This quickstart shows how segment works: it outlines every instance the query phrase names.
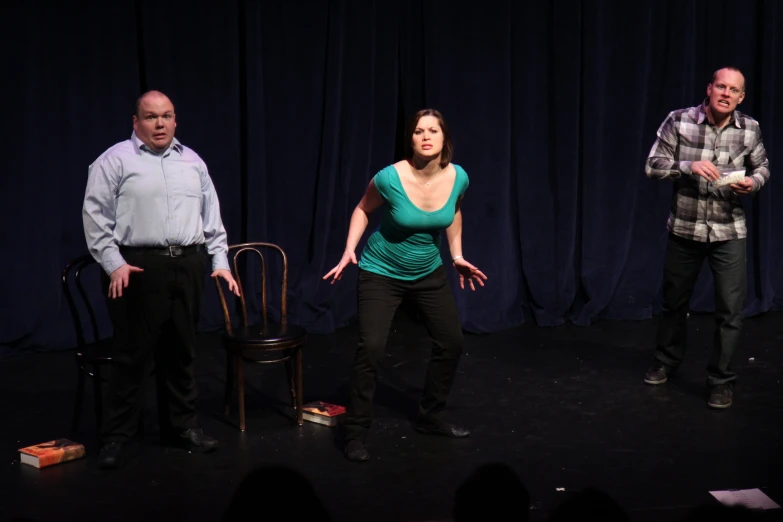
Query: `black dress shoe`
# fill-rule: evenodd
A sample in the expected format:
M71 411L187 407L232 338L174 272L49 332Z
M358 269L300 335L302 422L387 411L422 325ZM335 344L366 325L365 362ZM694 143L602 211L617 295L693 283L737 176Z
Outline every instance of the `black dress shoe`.
M218 441L211 437L203 433L202 429L198 428L190 428L179 434L178 440L178 444L188 450L187 451L205 453L215 451L218 446Z
M125 448L123 444L119 442L110 442L101 447L99 454L98 463L100 469L118 469L124 464Z
M417 423L415 428L417 432L425 434L436 435L453 438L462 438L470 436L470 431L466 429L458 427L452 424L444 422L429 422L420 420Z
M365 461L369 460L370 456L363 442L354 439L348 442L345 448L345 454L347 459L353 461Z

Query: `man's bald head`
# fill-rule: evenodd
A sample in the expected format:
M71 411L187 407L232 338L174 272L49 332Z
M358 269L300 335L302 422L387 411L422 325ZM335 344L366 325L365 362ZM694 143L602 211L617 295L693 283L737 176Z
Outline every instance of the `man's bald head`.
M144 93L137 98L135 105L135 110L134 115L139 116L140 106L141 108L142 104L146 99L161 98L161 101L167 101L173 106L173 104L169 98L163 93L159 91L155 90L151 90Z
M136 102L136 112L133 117L134 129L137 137L151 150L159 153L165 151L172 143L176 126L174 107L170 99L164 94L159 91L152 90L141 95Z

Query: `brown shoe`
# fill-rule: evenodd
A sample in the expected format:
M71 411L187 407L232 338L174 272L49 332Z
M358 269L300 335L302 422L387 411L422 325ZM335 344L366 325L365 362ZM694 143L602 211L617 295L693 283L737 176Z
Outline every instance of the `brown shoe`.
M722 384L711 388L708 402L708 406L715 409L724 409L728 408L732 405L733 393L731 386L728 384Z
M644 377L644 382L648 384L654 385L658 385L666 383L671 370L663 364L656 366L649 369L646 373Z

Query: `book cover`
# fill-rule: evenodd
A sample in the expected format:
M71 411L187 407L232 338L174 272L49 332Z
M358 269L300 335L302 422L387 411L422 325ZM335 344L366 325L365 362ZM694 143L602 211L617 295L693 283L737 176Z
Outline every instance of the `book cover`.
M321 401L315 401L303 405L303 418L311 422L322 424L328 426L334 426L338 424L342 416L347 409L343 406L337 405Z
M20 459L22 463L38 468L42 468L84 457L85 453L85 449L83 445L66 439L57 439L50 441L19 449L20 453Z

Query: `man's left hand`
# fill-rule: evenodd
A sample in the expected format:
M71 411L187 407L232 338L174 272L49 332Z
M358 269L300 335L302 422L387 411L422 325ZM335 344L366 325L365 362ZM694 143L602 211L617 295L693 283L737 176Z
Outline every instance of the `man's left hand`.
M745 177L743 180L737 183L729 185L732 190L736 193L740 195L747 195L751 193L754 187L754 183L753 179L749 177Z
M230 271L225 269L216 269L211 275L212 278L220 277L227 281L229 288L235 295L240 296L239 289L237 284L232 275Z

